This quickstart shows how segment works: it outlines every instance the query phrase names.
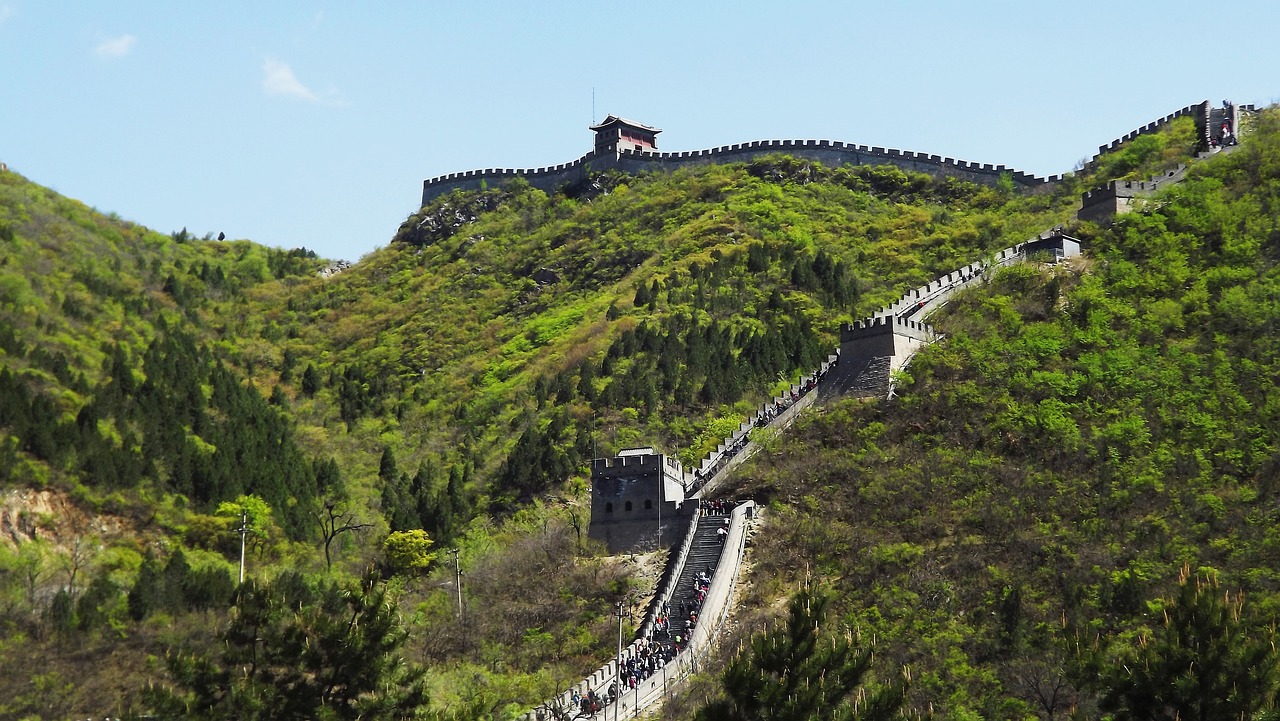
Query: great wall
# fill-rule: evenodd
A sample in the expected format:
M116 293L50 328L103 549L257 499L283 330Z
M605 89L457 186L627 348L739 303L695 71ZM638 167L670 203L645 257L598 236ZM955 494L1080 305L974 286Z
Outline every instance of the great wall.
M653 143L635 142L626 132L642 129L651 137L661 131L611 115L598 127L595 147L578 159L557 165L535 168L491 168L452 173L428 179L423 182L421 205L426 205L436 198L455 190L471 190L518 178L550 194L564 186L585 181L589 174L613 170L633 174L717 163L744 162L775 153L781 153L838 167L842 165L893 165L906 170L959 177L981 183L994 184L1007 176L1017 187L1032 191L1047 190L1063 180L1069 173L1042 177L1003 165L959 160L933 154L827 140L759 140L694 151L658 152ZM1188 116L1195 118L1198 136L1207 144L1215 128L1224 119L1237 128L1238 113L1255 111L1254 105L1230 106L1230 118L1223 118L1224 108L1215 108L1206 100L1176 110L1099 147L1099 152L1084 165L1086 169L1094 165L1100 156L1139 136L1157 132L1176 119ZM619 121L626 130L602 140L605 129L616 130L610 121Z
M662 550L665 530L681 540L671 545L665 568L631 641L623 648L619 605L619 653L583 680L526 714L523 721L636 715L663 700L709 656L730 610L756 509L751 501L735 504L724 518L706 513L721 481L758 449L751 433L758 428L779 433L816 401L844 396L893 397L893 372L903 369L920 349L943 338L925 319L960 291L985 281L1000 267L1033 259L1057 262L1080 254L1080 243L1056 227L912 289L863 320L841 326L839 350L783 394L764 404L692 471L650 448L625 450L616 457L592 460L592 509L589 533L613 550ZM660 153L647 148L601 150L599 137L596 150L569 164L533 170L487 170L441 176L424 183L423 204L453 189L477 188L489 180L520 177L549 192L603 166L631 173L717 162L730 162L780 152L837 165L888 163L910 170L927 170L992 183L1006 173L1017 184L1033 191L1060 181L1063 176L1041 178L1019 171L922 154L824 141L762 141L687 153ZM1130 208L1136 199L1183 179L1187 168L1180 166L1147 181L1114 181L1083 196L1079 218L1099 221ZM1213 128L1222 121L1237 130L1240 111L1255 111L1254 106L1228 106L1216 111L1205 101L1176 111L1100 147L1086 167L1096 164L1099 156L1140 135L1155 132L1179 117L1196 117L1197 132L1207 148ZM601 698L660 643L670 647L675 638L674 654L627 686L619 686L611 701L583 711L582 698ZM686 620L671 621L678 594L703 573L710 575L695 615Z
M758 449L750 434L756 427L780 433L804 410L819 400L843 396L882 397L892 394L892 372L905 367L916 352L942 336L922 319L948 301L954 294L990 277L994 269L1035 257L1057 262L1080 253L1078 241L1055 229L995 253L990 260L973 263L910 291L864 320L842 326L839 350L783 394L765 403L691 472L673 460L648 448L624 451L617 457L592 461L592 513L589 533L615 551L660 548L663 530L670 530L682 540L672 547L663 573L629 644L591 675L525 716L526 721L547 717L567 718L577 715L581 698L593 692L600 696L620 678L620 668L658 644L667 644L681 636L686 640L676 655L590 716L594 718L633 715L665 698L675 684L692 674L707 659L729 613L756 508L749 500L731 510L725 540L714 539L715 520L708 529L704 505L727 475ZM697 573L709 573L710 580L695 623L680 622L662 632L655 627L656 619L665 613L670 620L680 589L687 588ZM621 521L611 517L623 510L636 512ZM643 513L655 500L658 513ZM669 508L665 524L660 511L663 507Z

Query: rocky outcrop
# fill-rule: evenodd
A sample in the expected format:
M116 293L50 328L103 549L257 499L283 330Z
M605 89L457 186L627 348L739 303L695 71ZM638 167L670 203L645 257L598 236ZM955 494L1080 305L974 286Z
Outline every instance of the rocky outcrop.
M408 218L398 230L392 241L419 247L426 247L450 238L466 226L476 221L482 213L493 210L509 198L510 194L503 191L493 190L457 197L450 197L430 207L425 207Z
M0 543L12 546L41 538L59 549L69 548L78 538L90 536L106 539L136 533L136 529L129 519L116 515L90 512L79 506L65 492L54 490L15 489L0 493Z

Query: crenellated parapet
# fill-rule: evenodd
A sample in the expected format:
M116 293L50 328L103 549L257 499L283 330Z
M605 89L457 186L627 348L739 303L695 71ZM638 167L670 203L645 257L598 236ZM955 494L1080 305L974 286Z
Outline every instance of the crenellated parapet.
M764 140L693 151L665 152L640 148L619 150L613 153L590 152L575 161L549 167L526 169L486 169L447 174L423 181L422 205L439 196L458 189L470 190L520 177L534 187L550 193L568 184L584 180L587 173L614 170L635 174L654 171L669 171L684 167L749 161L776 153L781 153L838 167L844 165L891 165L910 171L958 177L974 182L993 185L1006 176L1023 189L1035 190L1045 188L1061 180L1063 175L1042 177L999 164L981 163L924 153L826 140Z
M1169 169L1146 180L1112 180L1102 186L1083 193L1081 197L1081 207L1077 214L1078 220L1097 222L1105 222L1117 215L1133 210L1137 200L1150 196L1159 189L1181 181L1185 176L1187 169L1186 164L1180 164L1175 168Z
M841 343L856 341L880 335L893 334L929 343L938 336L932 327L922 322L908 319L903 317L890 315L871 318L841 325L840 331Z
M1054 229L994 253L988 260L977 261L943 275L925 285L908 291L895 302L876 311L868 318L840 325L839 367L827 380L822 391L824 396L850 394L860 396L879 396L891 390L891 373L903 369L920 348L939 339L941 334L923 320L928 313L946 303L954 293L986 277L991 269L1021 261L1035 254L1044 254L1060 259L1080 254L1079 242Z
M589 172L616 170L629 173L676 169L690 166L749 161L776 152L833 166L892 165L905 170L960 178L992 186L1007 176L1017 187L1034 192L1052 187L1069 174L1060 174L1043 177L1005 165L975 162L921 152L827 140L760 140L691 151L665 152L640 142L604 142L598 135L596 148L571 162L536 168L492 168L445 174L424 181L421 205L451 191L475 189L520 177L534 187L552 193L569 184L585 180ZM1191 116L1196 119L1198 133L1207 145L1210 137L1212 108L1207 100L1180 109L1130 132L1099 148L1099 153L1086 164L1086 168L1095 166L1100 155L1117 149L1124 143L1141 135L1156 132L1179 117ZM1231 106L1239 111L1253 111L1254 105ZM630 124L656 132L652 127Z
M452 173L424 180L421 205L426 205L432 200L454 190L476 190L491 184L498 184L519 177L529 182L532 186L550 193L565 185L585 179L593 160L597 159L597 154L593 151L574 161L546 167L518 169L506 168L494 168Z
M1170 123L1179 118L1189 116L1195 119L1198 137L1202 139L1207 148L1208 142L1209 122L1211 105L1207 99L1199 103L1187 106L1132 131L1104 145L1099 146L1098 153L1086 163L1085 168L1089 169L1095 166L1102 155L1117 150L1122 144L1142 135L1158 132Z
M959 160L934 154L826 140L762 140L695 151L670 152L642 149L625 151L618 154L617 166L628 173L655 169L670 170L683 166L748 161L771 154L780 153L824 163L833 167L845 165L893 165L906 170L959 177L979 183L994 184L1007 175L1016 185L1029 189L1037 189L1061 180L1061 175L1046 178L1002 165Z
M688 472L676 457L659 453L650 447L625 449L613 457L594 458L591 462L592 504L588 536L606 543L611 552L632 551L673 540L687 526L701 499L727 473L751 456L755 449L749 434L756 428L784 428L817 398L814 392L825 377L837 364L838 356L833 354L782 394L765 402Z

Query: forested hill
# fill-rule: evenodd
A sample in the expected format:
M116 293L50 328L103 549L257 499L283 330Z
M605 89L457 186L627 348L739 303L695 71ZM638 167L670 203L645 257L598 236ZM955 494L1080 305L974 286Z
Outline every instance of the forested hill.
M1096 175L1060 183L1051 194L1019 195L1010 184L992 187L873 166L836 169L783 157L639 177L605 175L553 197L520 183L446 196L410 216L387 245L330 278L307 251L160 234L96 212L8 172L0 173L0 485L48 490L89 518L119 518L126 535L31 516L18 523L0 559L9 577L5 633L18 652L0 672L0 698L40 683L80 677L138 703L137 691L162 672L144 662L172 645L208 646L210 625L185 615L190 607L221 621L231 598L240 511L251 512L253 575L316 587L318 578L350 578L370 562L403 579L415 654L427 661L439 704L469 697L499 715L530 707L610 653L609 608L635 584L580 539L587 459L636 445L658 445L692 464L766 398L835 348L838 323L860 317L903 291L1072 218L1079 194L1094 179L1139 176L1186 159L1195 143L1190 119L1141 137L1099 163ZM1215 479L1227 457L1239 484L1266 465L1270 425L1244 422L1265 393L1266 364L1231 365L1257 326L1213 325L1229 295L1242 319L1272 302L1264 288L1244 285L1244 266L1262 278L1269 255L1267 158L1278 139L1268 122L1231 158L1213 158L1159 212L1126 220L1113 232L1087 226L1072 230L1095 246L1093 265L1052 273L1031 265L956 304L939 323L949 341L919 358L914 379L894 402L841 406L808 425L748 471L747 483L787 525L768 526L754 586L761 606L768 606L801 560L840 584L847 614L891 639L889 659L927 668L911 699L956 709L1017 711L1028 696L1005 681L1017 658L977 647L987 627L948 622L977 612L995 587L970 574L993 563L1019 591L1018 618L1047 627L1055 601L1025 566L998 555L983 534L1006 522L1000 544L1026 535L1026 523L1061 540L1087 581L1130 572L1153 594L1171 574L1121 566L1119 550L1096 548L1111 517L1049 513L1021 493L1061 483L1061 498L1097 498L1110 484L1145 479L1119 499ZM456 628L445 569L428 582L384 540L423 529L430 543L459 547L471 571L467 594L493 590ZM1242 398L1182 398L1176 368L1190 388L1211 368L1214 394L1221 386L1220 354L1232 369L1249 367L1255 379ZM941 597L913 586L921 578L988 589L980 598L954 593L919 630L895 611ZM1116 612L1089 586L1070 597L1081 618ZM110 672L91 671L66 648L118 653L123 660ZM1200 499L1223 513L1216 524L1242 506L1206 485L1178 502ZM83 704L91 691L69 690L58 708L97 713ZM1160 365L1163 358L1213 351L1197 366ZM1178 287L1200 300L1138 295ZM528 598L503 599L501 587L529 588ZM944 549L963 549L967 565L954 565ZM1012 473L1018 482L997 490L990 480ZM1191 421L1173 411L1205 405Z
M677 449L690 462L718 442L751 404L831 351L838 323L886 302L899 291L1070 217L1073 193L1027 197L998 189L904 173L892 167L831 170L782 158L643 178L607 177L578 197L548 196L522 185L444 198L409 219L390 245L330 279L315 275L322 264L308 253L158 234L98 213L5 173L4 234L5 392L15 394L3 470L9 484L63 487L94 495L132 489L182 494L203 512L244 492L264 496L296 539L308 532L300 509L334 483L330 459L360 503L398 527L428 523L451 473L482 512L492 503L508 511L575 475L588 455L646 442ZM278 429L259 439L231 440L244 424L216 424L244 413ZM257 469L283 483L224 478L231 467ZM300 455L266 461L259 443L297 448Z
M770 499L771 517L756 549L752 605L763 608L805 572L830 582L836 593L837 614L878 642L885 673L909 665L913 679L910 706L953 718L1175 718L1266 718L1275 713L1277 684L1273 629L1280 607L1276 494L1280 487L1280 266L1280 123L1267 113L1235 154L1206 161L1140 212L1121 217L1112 229L1077 228L1088 249L1082 263L1056 266L1021 265L1002 270L987 286L967 291L930 320L947 339L917 354L891 403L847 403L819 414L746 472L736 491Z
M248 242L220 243L190 239L184 229L168 237L101 214L6 172L0 175L0 305L3 321L0 325L0 425L8 430L0 440L0 480L9 485L64 488L101 497L121 490L129 497L144 488L187 495L203 507L248 492L273 499L287 528L300 534L304 520L286 501L293 496L304 501L316 496L317 476L337 472L329 463L312 466L290 439L291 430L282 410L253 388L229 364L251 369L255 358L241 354L212 353L212 346L235 336L236 310L256 287L314 273L320 262L310 252L270 250Z

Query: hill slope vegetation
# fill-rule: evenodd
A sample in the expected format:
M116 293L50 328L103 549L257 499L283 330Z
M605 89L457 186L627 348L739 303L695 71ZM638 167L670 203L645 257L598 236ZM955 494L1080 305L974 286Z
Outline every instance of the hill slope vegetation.
M782 156L640 178L607 176L553 197L522 184L444 197L409 217L390 244L328 279L311 253L153 233L37 187L11 173L0 174L0 484L62 493L92 518L122 518L127 535L28 516L3 551L8 714L98 713L94 698L140 709L142 687L173 675L154 660L179 647L199 656L239 614L233 574L241 512L252 515L251 572L285 597L321 597L374 563L388 575L435 705L462 715L512 715L577 679L611 653L614 602L644 588L637 568L584 542L585 461L632 445L660 445L692 465L761 400L831 352L838 328L920 283L1068 220L1085 177L1036 196L881 167L832 169ZM1083 226L1090 261L1073 267L1016 266L932 318L948 339L917 357L895 401L844 403L818 415L747 469L740 489L770 501L746 618L771 608L805 566L834 586L842 618L881 639L881 664L916 669L907 703L952 718L1060 717L1070 707L1089 710L1101 693L1076 677L1069 640L1097 636L1119 658L1129 633L1151 623L1184 563L1249 592L1264 617L1274 604L1269 535L1275 447L1274 191L1280 134L1267 115L1239 152L1204 163L1154 208L1105 230ZM1188 152L1187 122L1119 152L1100 167L1143 174ZM456 545L467 573L459 609L452 565L431 552ZM423 530L420 563L384 552ZM109 670L87 659L117 657Z

